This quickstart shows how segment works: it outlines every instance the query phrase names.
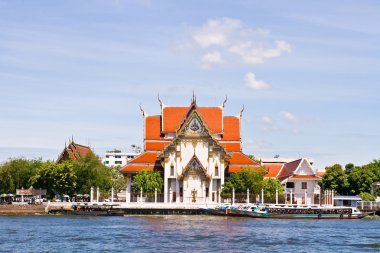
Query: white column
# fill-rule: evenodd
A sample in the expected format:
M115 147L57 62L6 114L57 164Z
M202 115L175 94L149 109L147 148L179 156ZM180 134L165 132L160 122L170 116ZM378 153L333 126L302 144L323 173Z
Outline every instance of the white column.
M262 189L262 195L261 193L262 197L261 195L261 201L263 205L264 203L264 189Z
M113 204L114 200L114 189L112 185L111 194L111 204Z
M203 199L203 202L206 203L206 183L208 182L204 181L202 188L203 196L202 195Z
M332 206L334 206L334 191L332 190L331 194L332 192Z
M293 204L293 192L291 188L290 195L290 204Z
M180 190L178 189L180 189L179 185L179 181L180 180L176 179L176 203L179 203L180 202L180 198L179 194L180 196L179 192Z
M232 205L236 204L235 203L235 190L233 187L232 196Z
M143 189L141 186L140 191L140 203L144 202L142 201L143 197Z
M164 185L164 203L168 203L168 181L169 181L166 175L165 174Z
M97 204L99 201L99 187L97 187Z
M209 184L208 199L208 203L211 203L212 201L212 189L213 183L212 185L213 181L214 180L210 179Z
M278 189L276 189L276 205L278 205Z
M306 188L304 192L305 204L307 204L307 192Z
M155 203L157 203L157 188L155 188Z
M246 201L248 205L249 203L249 189L247 189L247 200Z
M127 177L127 181L126 192L126 203L130 203L130 199L131 185L131 178L129 177Z
M173 193L172 188L170 183L169 190L169 201L167 202L172 203L173 201Z
M93 203L94 195L94 189L95 188L91 187L90 198L90 203L92 204Z
M24 202L24 195L21 195L21 202Z

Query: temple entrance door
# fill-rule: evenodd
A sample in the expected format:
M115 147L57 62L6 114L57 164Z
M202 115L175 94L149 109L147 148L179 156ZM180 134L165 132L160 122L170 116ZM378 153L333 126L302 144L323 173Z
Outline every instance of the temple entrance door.
M189 175L184 178L184 202L187 203L203 203L203 195L204 197L203 188L203 184L204 184L201 176L200 175L192 174L194 175Z

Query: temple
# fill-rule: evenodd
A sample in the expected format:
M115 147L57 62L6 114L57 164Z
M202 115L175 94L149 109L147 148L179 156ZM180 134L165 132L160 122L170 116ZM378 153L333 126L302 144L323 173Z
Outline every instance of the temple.
M65 147L58 157L57 162L58 163L60 163L67 160L77 160L81 158L83 158L87 155L90 155L95 156L93 152L90 147L82 145L75 143L73 139L72 139L68 145L65 144Z
M241 129L242 112L236 116L224 116L224 108L227 98L220 106L212 107L202 107L197 105L194 95L189 106L179 107L167 106L159 99L162 114L151 116L142 111L144 119L144 152L130 161L120 169L127 179L127 195L130 194L132 177L141 170L153 170L162 173L164 181L164 203L216 203L220 201L221 188L229 174L240 171L243 167L260 168L260 164L249 157L242 152Z

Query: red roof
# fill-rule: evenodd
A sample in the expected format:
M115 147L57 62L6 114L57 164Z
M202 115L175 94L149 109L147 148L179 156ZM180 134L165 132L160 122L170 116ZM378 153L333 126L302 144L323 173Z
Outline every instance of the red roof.
M158 160L157 156L158 152L145 152L141 154L133 159L129 161L129 164L146 163L154 163Z
M144 152L138 156L128 162L125 166L120 169L120 172L137 172L141 170L163 170L162 166L161 165L160 160L157 156L158 152Z
M161 136L161 116L157 115L158 116L149 116L145 117L145 139L150 140L158 140L163 139Z
M230 165L225 169L230 173L234 173L239 172L244 168L248 168L246 167L257 169L257 171L264 171L263 168L257 165L256 167L256 165L252 166L253 165L249 166L242 166L234 165Z
M265 176L265 177L269 177L273 178L278 176L276 175L278 175L280 171L283 166L283 164L264 164L264 166L268 171L268 172Z
M184 118L190 107L164 107L162 111L163 122L162 131L165 132L175 132ZM197 109L201 115L210 131L214 133L218 133L222 132L222 108L218 107L197 107Z
M299 165L302 161L302 159L299 159L285 164L284 165L279 174L278 177L280 180L281 181L286 178L290 176L295 172Z
M159 141L146 141L144 147L146 151L162 151L166 145L170 144L170 141L165 142Z
M228 152L240 152L241 150L241 143L239 142L220 142L220 143L227 151Z
M231 154L231 158L228 159L230 165L238 165L236 164L243 165L259 165L258 163L250 158L244 154L240 152L232 152Z
M240 120L238 117L232 116L226 116L222 119L224 119L223 124L224 126L223 131L223 135L222 140L236 140L240 141L241 137L240 134Z
M66 160L77 160L81 158L83 158L87 155L94 155L90 147L74 143L74 141L72 141L61 153L58 159L57 158L57 163L59 163Z

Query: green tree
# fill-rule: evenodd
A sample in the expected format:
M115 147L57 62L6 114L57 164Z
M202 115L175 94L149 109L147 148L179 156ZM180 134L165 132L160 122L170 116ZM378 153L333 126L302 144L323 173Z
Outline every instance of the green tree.
M228 181L223 185L222 191L225 194L229 193L227 192L232 192L233 187L234 188L236 193L246 193L248 188L252 194L260 194L262 187L263 189L264 172L255 168L246 167L248 168L243 168L240 172L234 173L233 173Z
M365 192L361 192L363 193L360 193L360 195L362 199L362 201L375 201L376 199L374 196L369 193Z
M353 168L348 176L348 180L350 189L350 194L358 194L363 192L370 193L372 188L372 184L374 183L375 176L371 169L368 167L362 166L364 167L357 167Z
M123 175L119 172L118 168L111 168L111 170L112 186L113 186L116 193L120 192L121 191L126 189L126 181Z
M325 168L326 172L323 176L321 181L320 182L320 186L324 189L330 189L334 190L339 194L343 195L347 195L349 192L349 186L348 177L343 170L341 165L337 164Z
M37 174L30 178L31 185L32 183L35 188L41 188L47 190L47 194L49 198L53 198L57 194L61 195L63 194L67 194L71 196L75 191L77 183L74 168L72 161L65 161L65 162L58 164L52 162L48 162L44 163L38 170Z
M263 187L265 194L265 201L268 202L275 202L276 198L276 189L278 192L278 196L282 196L284 189L281 183L278 179L274 179L270 178L271 179L265 179L263 182Z
M163 180L161 174L158 172L146 170L140 170L135 176L133 180L133 190L136 192L140 192L141 187L146 196L148 192L149 193L154 193L156 188L158 193L162 191L163 184Z
M36 174L39 167L41 167L43 162L40 160L29 160L21 158L16 159L11 159L2 165L0 167L0 193L15 193L16 189L20 189L23 187L28 189L31 185L29 181L30 177Z
M101 163L99 158L92 155L88 155L76 161L72 161L74 168L75 173L77 178L76 193L88 193L91 191L91 187L99 187L100 190L104 192L110 192L112 185L112 170Z

